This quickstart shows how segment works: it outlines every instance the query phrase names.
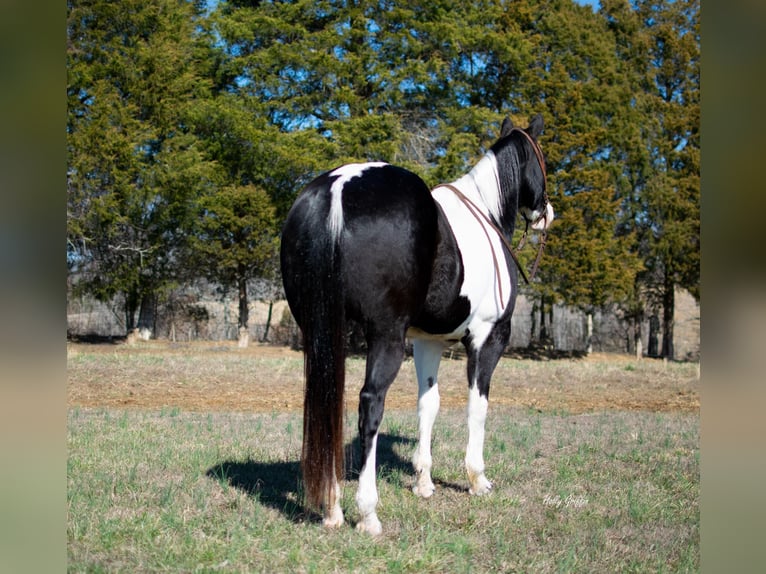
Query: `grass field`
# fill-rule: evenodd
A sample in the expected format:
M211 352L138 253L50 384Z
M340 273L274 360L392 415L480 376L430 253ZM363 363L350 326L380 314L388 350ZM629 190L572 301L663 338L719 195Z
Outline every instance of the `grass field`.
M496 486L489 497L469 497L462 461L466 442L464 360L445 360L439 373L444 405L434 431L434 497L423 501L410 492L413 476L410 461L416 433L414 368L409 360L391 390L379 440L379 513L385 533L378 541L356 533L351 526L357 518L354 498L358 468L356 441L356 399L364 363L358 359L349 359L347 410L348 474L342 500L350 526L327 532L300 504L299 461L301 438L301 357L285 349L151 343L132 348L122 345L68 345L68 559L71 572L682 572L699 570L699 395L696 365L602 356L576 360L537 361L503 358L493 381L485 449L487 474Z

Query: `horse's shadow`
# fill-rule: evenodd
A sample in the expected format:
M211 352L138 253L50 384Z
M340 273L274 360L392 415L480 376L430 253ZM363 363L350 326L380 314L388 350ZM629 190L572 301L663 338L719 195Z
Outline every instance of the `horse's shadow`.
M253 460L244 461L225 461L217 464L207 470L205 475L240 490L257 499L259 503L280 512L293 522L320 521L322 517L303 506L301 487L301 470L299 461L278 462L261 462ZM411 438L382 433L378 437L376 458L379 477L385 477L395 473L413 474L412 465L409 459L403 458L394 447L399 444L410 445L415 441ZM358 435L353 441L345 446L346 464L346 480L357 480L361 467L359 460L360 445ZM435 481L445 487L462 490L459 486L439 481Z
M316 520L317 516L303 507L300 502L299 489L300 463L296 461L292 462L260 462L252 460L244 461L225 461L217 464L207 470L206 475L232 487L242 490L250 496L254 497L263 505L278 510L295 523L307 520Z

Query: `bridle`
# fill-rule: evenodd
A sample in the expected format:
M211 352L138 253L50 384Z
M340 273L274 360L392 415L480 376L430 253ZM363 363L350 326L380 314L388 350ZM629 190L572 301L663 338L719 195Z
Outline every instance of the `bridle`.
M540 221L547 218L547 206L549 202L549 199L547 191L547 173L545 160L538 143L524 130L520 128L514 127L509 133L509 135L515 132L521 133L530 143L537 159L540 167L543 178L543 207L541 215L537 219L532 222L532 226L536 224ZM529 221L524 217L528 228ZM525 238L527 229L525 229L524 236Z
M549 202L549 198L547 190L547 173L545 160L538 143L523 129L514 127L510 131L509 135L515 131L521 133L529 141L536 156L540 167L543 178L543 204L542 213L531 223L533 227L542 220L545 220L546 224L543 228L540 238L538 251L531 271L530 278L533 279L537 271L547 239L547 217L548 213L547 208ZM530 221L523 215L525 222L525 229L517 247L517 251L521 250L525 244ZM515 255L512 256L519 266L519 262ZM528 279L525 283L529 284ZM522 276L524 275L522 270Z
M547 233L544 226L542 231L537 254L529 278L527 276L515 252L522 250L525 243L530 221L522 214L526 224L524 232L515 251L501 229L469 198L465 194L452 184L441 184L436 187L444 187L450 189L480 223L484 222L495 231L514 261L526 284L535 277L547 238ZM531 144L540 166L543 177L543 209L541 215L532 222L533 226L543 219L547 220L547 207L549 200L547 192L547 177L544 157L536 141L523 129L513 127L509 133L519 132L525 136ZM482 225L484 231L490 245L496 273L499 279L499 263L493 246L486 228ZM500 299L504 300L501 284L498 278L498 285Z

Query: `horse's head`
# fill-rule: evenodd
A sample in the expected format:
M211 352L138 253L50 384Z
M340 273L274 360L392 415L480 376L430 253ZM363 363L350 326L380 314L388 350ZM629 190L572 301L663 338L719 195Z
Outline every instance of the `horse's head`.
M545 231L554 219L554 211L548 199L546 168L544 157L537 140L543 129L543 119L541 115L537 114L526 129L514 127L509 117L502 123L500 138L493 148L502 148L509 144L513 144L517 152L518 162L518 209L528 225L539 231Z

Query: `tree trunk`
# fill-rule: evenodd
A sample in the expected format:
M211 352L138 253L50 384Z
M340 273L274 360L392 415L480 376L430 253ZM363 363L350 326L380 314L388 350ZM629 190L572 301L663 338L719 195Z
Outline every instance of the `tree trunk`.
M674 321L675 299L675 286L666 278L664 294L663 295L663 323L662 327L663 331L662 357L670 360L674 360Z
M593 335L593 312L587 312L586 317L586 354L590 355L593 351L592 341Z
M272 318L273 304L274 303L271 299L269 302L268 312L264 332L262 339L262 342L267 342L270 328L270 323Z
M230 318L230 310L228 298L228 290L226 288L222 290L220 301L223 309L223 330L218 332L217 340L230 340L231 337L229 337L231 321Z
M552 300L548 310L548 319L547 323L548 327L547 329L548 333L548 339L550 346L550 350L553 350L555 348L554 329L554 304Z
M248 328L249 314L247 290L247 280L241 275L238 281L239 307L238 324L238 328Z
M641 331L641 317L639 316L633 319L633 337L635 348L635 355L637 360L641 360L643 353Z
M249 333L248 329L249 313L247 290L247 282L242 273L238 281L239 304L238 325L238 346L241 348L246 348L249 344Z
M238 348L247 348L249 344L249 331L244 327L239 327L238 334Z
M534 347L535 343L537 339L537 310L538 308L536 299L532 299L532 303L530 315L530 332L528 346L530 348Z
M553 308L554 306L552 300L546 301L545 296L541 296L539 311L539 345L545 349L551 350L554 346L553 319Z
M142 296L141 299L137 328L142 339L147 340L154 334L156 318L157 298L156 293L147 293Z
M136 327L135 319L139 301L137 292L133 291L124 293L125 299L124 309L125 313L125 325L127 334L131 333Z
M656 314L651 314L649 321L649 329L648 350L647 355L651 357L656 357L659 355L658 336L660 320Z

